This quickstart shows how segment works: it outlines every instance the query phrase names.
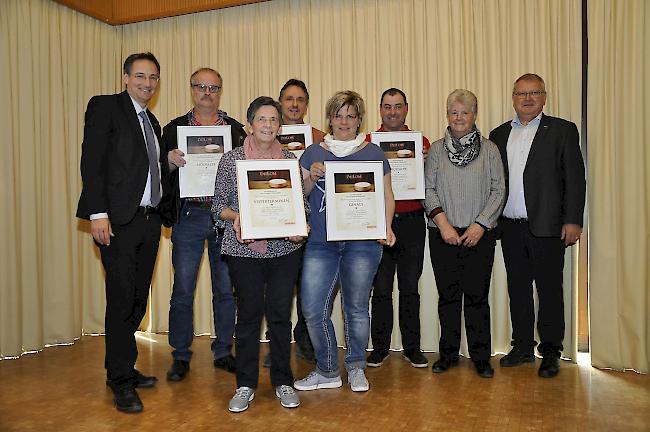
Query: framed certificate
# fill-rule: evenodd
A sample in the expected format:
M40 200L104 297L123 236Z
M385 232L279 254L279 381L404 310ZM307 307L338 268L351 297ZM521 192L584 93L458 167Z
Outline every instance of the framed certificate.
M383 151L391 167L391 179L395 200L417 200L425 198L424 179L423 141L421 132L409 131L402 132L372 132L371 137L371 142L379 146Z
M282 125L277 136L278 140L284 149L288 150L294 153L298 160L306 148L312 144L312 128L310 124L299 124L295 125Z
M267 160L236 160L236 168L241 230L242 239L257 239L280 238L300 235L306 237L308 233L299 163L297 159L271 159Z
M198 197L214 195L215 181L218 165L223 154L232 149L232 143L230 125L223 126L179 126L177 130L178 148L185 154L186 166L179 168L179 175L180 197Z
M363 162L325 161L326 209L327 241L386 239L386 227L383 173L383 163L379 161Z

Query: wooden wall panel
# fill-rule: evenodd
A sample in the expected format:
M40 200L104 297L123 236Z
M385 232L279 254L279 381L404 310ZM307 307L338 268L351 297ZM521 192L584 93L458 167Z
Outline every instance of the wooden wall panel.
M268 1L269 0L141 0L137 2L130 0L52 0L111 25L118 25L199 12Z

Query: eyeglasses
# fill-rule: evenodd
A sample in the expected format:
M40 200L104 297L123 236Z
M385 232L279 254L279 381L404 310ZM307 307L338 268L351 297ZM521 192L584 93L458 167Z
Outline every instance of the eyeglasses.
M206 89L210 93L218 93L222 87L222 86L217 85L197 84L191 84L191 87L196 90L202 93L206 93Z
M130 75L136 80L141 81L145 81L148 79L153 82L157 82L160 80L160 76L155 74L154 74L147 76L146 74L142 73L137 73L133 75Z
M521 92L514 92L513 95L519 98L525 98L528 96L535 97L539 97L547 93L545 91L535 90L537 91Z

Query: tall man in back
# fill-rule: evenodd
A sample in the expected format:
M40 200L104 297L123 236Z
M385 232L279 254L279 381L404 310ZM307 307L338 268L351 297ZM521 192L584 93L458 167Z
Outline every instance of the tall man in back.
M83 186L76 217L90 219L92 236L99 248L105 272L106 304L105 331L107 383L113 391L116 409L130 413L143 411L143 405L135 389L155 386L156 378L143 375L134 368L138 353L134 334L146 311L148 295L159 243L162 221L169 221L169 215L162 211L163 186L168 173L167 154L160 151L160 126L154 115L146 108L157 89L160 77L160 65L152 53L131 54L123 64L123 80L126 90L118 94L96 96L90 99L85 115L84 138L82 146L81 171Z
M371 367L380 367L388 356L393 325L393 306L392 297L395 274L397 272L399 299L399 323L404 351L404 357L415 368L425 368L428 363L420 349L420 300L418 284L423 268L426 227L423 208L420 200L396 200L392 228L397 240L393 247L384 247L382 258L374 282L371 305L371 335L373 351L367 358L367 365ZM408 112L408 105L405 93L397 88L389 88L382 95L379 108L382 124L378 132L411 131L405 123ZM423 136L424 160L430 146L429 140ZM365 140L370 142L370 133Z
M169 166L171 173L170 180L176 218L172 230L171 240L173 244L172 259L174 270L174 280L169 313L169 343L173 349L173 363L166 376L169 381L182 381L189 371L192 354L190 347L194 338L193 309L198 270L207 243L211 275L213 319L216 337L211 346L214 366L229 372L235 372L235 360L231 353L235 323L235 302L227 263L221 254L222 226L216 227L211 214L213 195L180 199L178 167L185 166L184 153L178 149L177 132L179 126L230 126L232 148L242 146L246 135L242 124L228 116L226 112L218 109L223 89L223 80L218 72L209 68L200 68L191 75L189 82L194 107L187 113L172 120L163 130L162 151L168 152Z
M534 280L538 296L538 310L537 327L540 339L538 350L543 357L538 373L540 377L551 378L558 374L565 327L563 293L563 271L565 248L576 243L581 236L585 201L585 170L579 143L579 134L575 124L566 120L545 115L542 111L546 101L545 82L538 75L528 73L515 80L512 96L516 117L493 130L489 139L498 145L504 165L508 197L499 226L501 233L501 242L507 274L512 330L512 350L499 361L503 368L534 362L534 335L535 315L532 289Z

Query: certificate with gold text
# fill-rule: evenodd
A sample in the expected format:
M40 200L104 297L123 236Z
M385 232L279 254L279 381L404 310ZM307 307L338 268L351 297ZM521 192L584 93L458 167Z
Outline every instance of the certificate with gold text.
M298 159L299 159L306 148L312 144L312 128L310 124L297 124L295 125L283 125L280 129L277 138L283 148L290 151L295 154Z
M299 163L297 159L270 159L266 160L236 160L237 184L240 215L241 233L242 239L258 239L281 238L300 235L306 237L308 233Z
M223 154L232 149L230 125L223 126L179 126L177 130L178 148L185 154L186 166L179 168L179 176L180 198L193 197L214 196L216 174L219 162Z
M347 162L325 161L327 241L386 239L386 226L383 175L383 165L382 161L356 162Z
M425 199L424 180L423 141L421 132L409 131L403 132L372 132L371 137L371 142L379 146L383 151L391 167L391 180L395 200Z

